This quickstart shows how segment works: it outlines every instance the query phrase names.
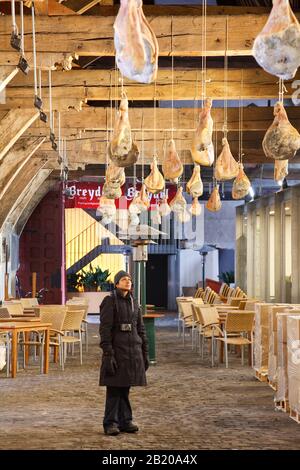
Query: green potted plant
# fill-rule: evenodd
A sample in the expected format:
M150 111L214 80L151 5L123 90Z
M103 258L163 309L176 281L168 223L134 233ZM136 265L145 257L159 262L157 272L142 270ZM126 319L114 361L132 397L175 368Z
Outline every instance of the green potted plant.
M71 274L67 274L67 291L70 292L77 292L80 285L80 274L78 273L69 273Z
M229 271L227 272L223 272L219 277L219 279L229 285L233 284L234 282L234 273L233 271Z
M107 280L110 275L109 270L102 270L99 266L93 267L90 263L90 268L88 272L82 269L80 277L80 283L83 287L85 291L90 291L107 290L108 282Z

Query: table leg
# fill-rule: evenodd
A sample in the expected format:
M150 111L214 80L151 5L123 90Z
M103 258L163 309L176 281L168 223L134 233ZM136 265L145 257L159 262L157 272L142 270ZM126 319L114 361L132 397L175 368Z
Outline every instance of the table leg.
M24 344L25 352L25 365L27 365L29 361L29 344ZM25 332L24 335L24 339L25 343L28 343L30 339L30 332Z
M49 370L49 346L50 332L48 327L46 330L45 328L45 334L44 353L44 374L47 374Z
M54 354L53 352L54 356L54 363L58 363L59 357L59 346L54 346Z
M16 377L17 369L17 347L18 341L17 331L13 330L12 333L11 355L11 370L12 378L14 378Z
M223 341L218 341L219 345L219 362L222 363L223 363L224 357L224 345Z

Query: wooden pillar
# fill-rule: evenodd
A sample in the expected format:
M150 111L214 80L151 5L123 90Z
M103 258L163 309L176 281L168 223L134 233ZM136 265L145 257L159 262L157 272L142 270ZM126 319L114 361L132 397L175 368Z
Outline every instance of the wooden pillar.
M37 279L37 274L38 273L34 272L32 274L32 297L34 298L36 297L36 293Z

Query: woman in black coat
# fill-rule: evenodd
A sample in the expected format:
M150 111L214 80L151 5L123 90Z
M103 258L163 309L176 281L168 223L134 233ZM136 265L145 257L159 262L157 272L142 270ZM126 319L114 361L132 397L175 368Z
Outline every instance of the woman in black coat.
M100 386L107 386L105 412L103 423L105 433L109 435L116 435L122 432L137 432L138 428L132 421L132 412L129 400L130 386L146 386L146 376L145 372L149 366L147 340L141 312L137 302L132 296L131 291L132 283L130 275L124 271L120 271L115 277L114 283L116 288L111 295L104 298L100 308L100 346L103 352L100 376Z

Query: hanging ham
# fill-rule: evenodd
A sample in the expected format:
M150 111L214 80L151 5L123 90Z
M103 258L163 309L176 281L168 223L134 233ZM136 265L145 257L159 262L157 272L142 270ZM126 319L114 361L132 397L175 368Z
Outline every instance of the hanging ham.
M199 202L197 197L195 197L192 202L191 208L189 209L192 215L197 216L199 216L200 215L202 211L201 204Z
M165 186L165 182L163 176L160 172L158 168L157 162L157 158L153 156L153 160L151 164L151 171L149 175L145 178L144 182L146 187L149 192L154 194L158 193L163 190Z
M285 80L293 79L300 64L300 56L299 52L300 46L300 27L297 19L292 11L288 0L273 0L273 7L264 28L256 38L253 47L253 55L261 67L269 73Z
M185 210L186 206L186 201L183 196L183 188L181 187L180 186L177 190L176 194L172 200L171 200L169 205L172 211L175 212L181 212Z
M193 173L189 181L187 182L186 187L187 192L192 195L193 198L196 198L200 197L203 193L203 184L201 179L200 170L200 166L198 165L194 165Z
M222 205L219 192L219 187L218 185L213 188L213 189L208 201L207 200L206 207L207 209L212 212L216 212L220 210Z
M222 142L223 148L219 156L216 161L215 168L215 178L220 181L230 180L236 177L239 171L239 167L238 163L234 158L231 152L229 144L227 138L223 137Z
M137 192L131 203L129 207L129 212L132 213L137 213L137 214L147 210L150 206L150 204L147 191L145 184L142 184L142 186L140 192Z
M243 164L239 164L239 172L236 178L233 183L232 192L232 197L237 200L239 199L243 199L248 193L250 189L251 185L251 184L243 169Z
M161 203L159 207L159 212L161 216L168 216L170 214L171 210L167 200L167 197L165 197Z
M106 182L108 182L122 186L125 182L126 178L125 176L125 172L124 168L119 167L115 165L112 163L110 163L106 170L105 177Z
M113 199L109 199L104 196L101 196L99 203L98 212L102 215L102 219L101 220L102 224L107 225L113 220L116 214L116 208L115 203Z
M109 182L105 182L105 183L103 186L103 196L104 196L109 199L119 199L122 195L122 191L119 185L116 185Z
M192 139L191 151L192 157L195 163L206 166L211 166L214 160L214 149L212 141L213 127L213 120L210 113L212 104L212 100L207 99L202 110L200 111L199 118L199 123L194 135Z
M114 25L114 41L116 52L116 61L119 69L124 76L132 80L143 83L151 83L156 79L158 66L158 43L155 35L144 15L142 7L142 0L121 0L119 10Z
M300 147L300 135L296 129L289 122L287 114L281 102L277 102L274 107L274 121L265 134L262 145L265 155L270 158L281 160L289 159L293 158Z
M125 94L123 94L117 116L114 128L112 139L108 147L108 153L110 158L115 165L119 167L123 167L132 166L138 160L139 152L137 145L133 142L131 132L131 128L129 120L128 111L128 102L127 98Z
M162 169L165 179L178 184L178 178L182 175L183 171L183 166L176 150L175 142L172 138L168 144L166 155L162 165Z
M276 181L280 181L284 179L288 174L288 160L276 160L274 166L274 180Z

